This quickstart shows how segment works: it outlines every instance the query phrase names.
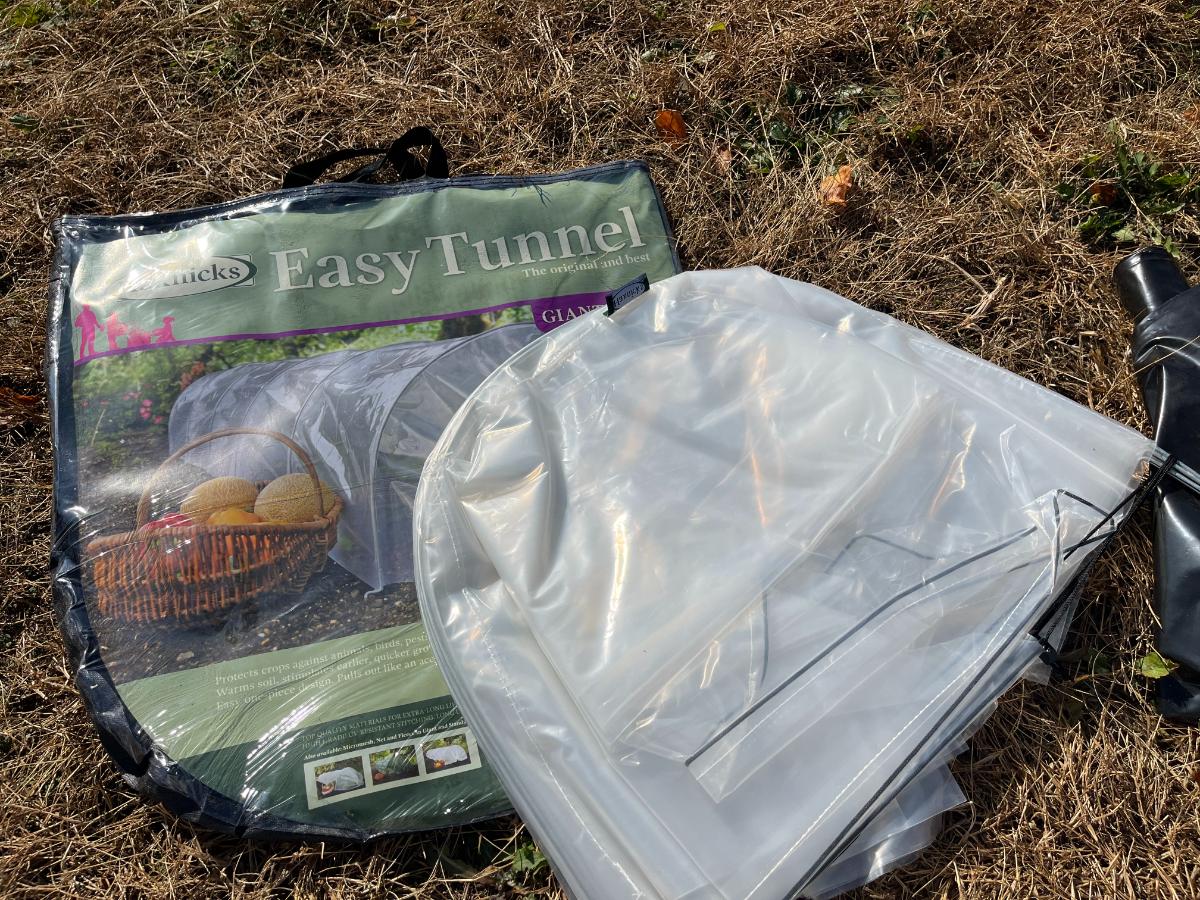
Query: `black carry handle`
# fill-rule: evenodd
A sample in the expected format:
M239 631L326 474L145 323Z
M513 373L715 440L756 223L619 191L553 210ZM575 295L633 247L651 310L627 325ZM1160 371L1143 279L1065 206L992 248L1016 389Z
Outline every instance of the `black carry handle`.
M357 168L345 175L334 179L336 183L363 181L377 173L389 162L397 174L396 181L406 181L422 177L449 178L448 160L444 148L429 128L418 126L410 129L388 147L356 148L338 150L318 158L296 164L284 176L282 186L288 188L313 185L332 167L347 160L364 157L376 157L373 161ZM425 165L410 151L418 147L429 147L429 162Z

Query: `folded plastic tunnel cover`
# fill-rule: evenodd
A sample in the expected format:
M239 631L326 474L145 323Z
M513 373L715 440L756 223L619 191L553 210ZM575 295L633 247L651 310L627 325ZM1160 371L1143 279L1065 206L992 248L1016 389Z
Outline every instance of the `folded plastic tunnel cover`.
M414 510L417 583L432 642L452 689L508 791L572 892L579 897L760 898L827 894L876 875L932 839L940 812L961 799L944 766L992 704L1038 657L1031 634L1114 521L1105 515L1127 497L1152 446L1144 437L1057 394L827 291L751 268L677 275L610 316L590 314L528 345L485 381L456 414L425 465Z

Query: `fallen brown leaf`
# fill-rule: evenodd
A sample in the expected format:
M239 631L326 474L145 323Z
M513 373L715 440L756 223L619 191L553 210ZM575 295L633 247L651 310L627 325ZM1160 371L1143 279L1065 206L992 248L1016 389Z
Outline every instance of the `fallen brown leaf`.
M42 399L40 395L21 394L11 388L0 386L0 407L6 406L11 407L30 409L40 406Z
M38 395L22 394L11 388L0 386L0 427L9 428L41 418L42 397Z
M680 112L672 109L663 109L658 112L655 118L655 122L661 137L669 143L679 143L687 139L688 133L687 126Z
M1113 184L1105 182L1094 182L1089 188L1089 194L1093 202L1105 205L1110 205L1117 200L1118 194L1116 187Z
M836 207L843 207L847 205L848 196L854 186L853 167L849 165L842 165L835 174L825 177L822 181L820 187L820 195L826 205Z

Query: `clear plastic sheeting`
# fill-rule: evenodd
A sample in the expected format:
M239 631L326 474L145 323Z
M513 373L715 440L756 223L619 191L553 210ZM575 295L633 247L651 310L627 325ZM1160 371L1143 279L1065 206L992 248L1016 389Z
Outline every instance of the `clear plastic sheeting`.
M595 312L547 335L514 356L463 403L426 464L415 506L417 585L431 640L455 696L518 807L575 895L586 898L640 897L741 900L836 894L910 857L936 835L941 813L962 801L944 765L1002 692L1037 660L1041 648L1031 633L1121 515L1106 518L1134 490L1153 445L1134 431L917 330L818 288L749 269L677 275L610 316Z
M169 438L172 452L201 436L229 427L259 427L279 432L310 449L320 478L346 500L346 510L340 519L338 541L329 556L373 588L412 581L410 529L412 502L423 462L460 402L493 369L540 333L533 324L512 324L465 337L431 342L404 342L362 351L339 351L311 357L241 365L197 379L178 398L169 417ZM297 457L278 441L254 435L240 435L196 448L188 460L210 472L220 472L260 482L303 469Z

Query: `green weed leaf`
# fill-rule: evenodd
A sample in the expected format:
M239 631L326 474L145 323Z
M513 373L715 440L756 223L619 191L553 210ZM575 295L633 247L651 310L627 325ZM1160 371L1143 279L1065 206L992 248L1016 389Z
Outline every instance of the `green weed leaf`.
M548 865L545 855L532 843L523 843L513 850L510 868L514 874L527 875L535 874Z
M7 24L14 27L34 27L50 19L53 15L53 11L49 4L35 1L33 2L22 2L9 5L5 8L0 3L0 9L3 9L3 21Z
M1162 656L1156 649L1143 657L1139 663L1139 672L1144 677L1157 680L1169 675L1178 667L1177 663Z
M1176 173L1160 175L1157 178L1158 184L1162 189L1171 190L1181 190L1188 187L1191 178L1190 173L1184 171Z
M767 132L768 138L772 141L784 144L794 144L798 140L795 132L785 123L777 120L770 123Z
M1111 132L1112 148L1110 153L1093 154L1084 158L1055 189L1067 204L1075 206L1084 217L1078 226L1080 235L1086 241L1103 244L1125 244L1149 239L1157 243L1169 241L1167 223L1190 206L1200 202L1200 181L1192 171L1179 166L1169 167L1160 160L1154 160L1144 151L1135 151L1128 147L1120 130L1114 127Z

